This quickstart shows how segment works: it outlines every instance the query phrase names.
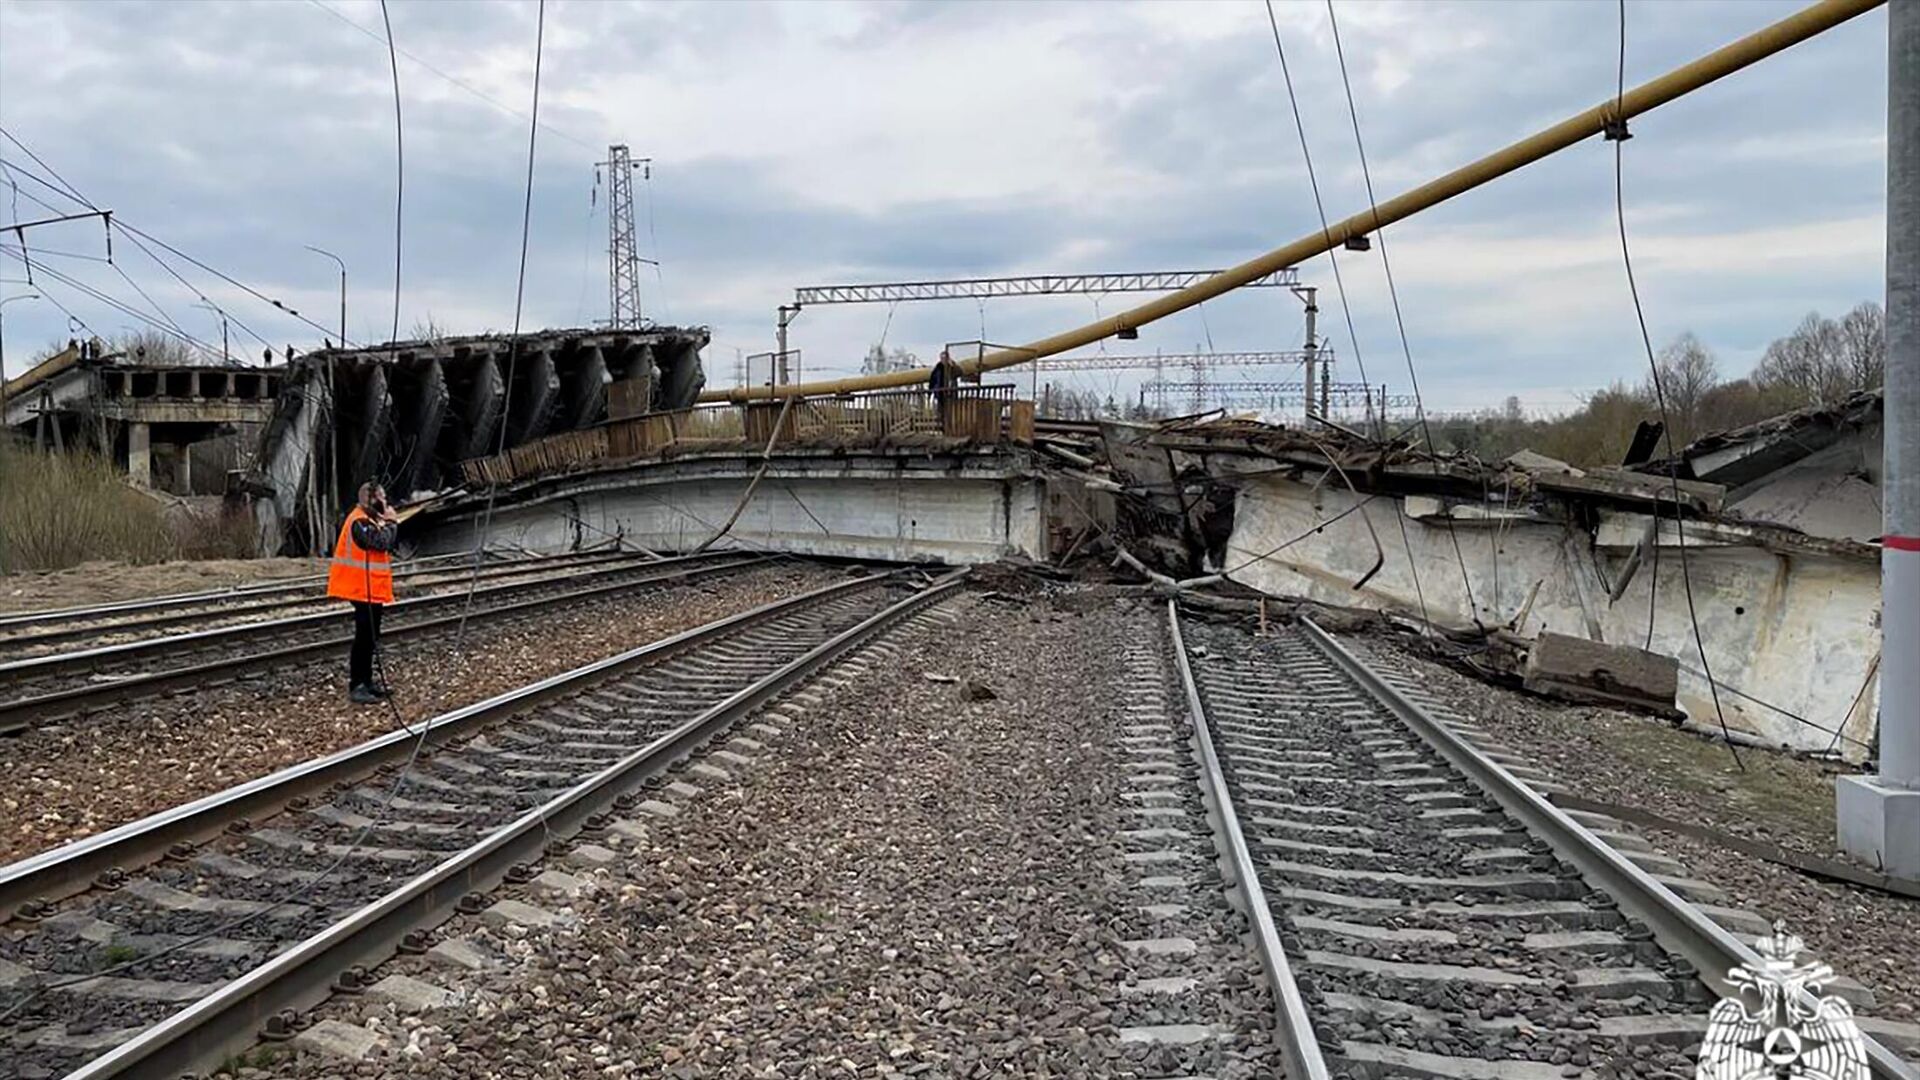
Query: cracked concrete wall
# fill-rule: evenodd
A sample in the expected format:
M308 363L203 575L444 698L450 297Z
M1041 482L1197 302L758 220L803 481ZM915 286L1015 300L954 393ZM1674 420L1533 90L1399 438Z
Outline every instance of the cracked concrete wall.
M1883 528L1880 494L1883 427L1876 424L1730 493L1727 510L1739 516L1789 526L1813 535L1869 542L1880 537Z
M779 464L762 480L730 533L713 547L840 557L966 564L988 562L1013 554L1045 559L1041 483L1025 476L958 476L849 468L827 461ZM655 551L685 551L695 547L729 518L752 474L752 467L735 466L718 475L669 463L646 468L639 479L554 494L497 508L488 541L551 552L595 544L617 535ZM478 531L470 515L435 524L419 541L428 553L470 550Z
M1607 584L1619 573L1650 520L1642 514L1603 512L1596 538L1564 524L1519 516L1454 522L1453 537L1441 520L1408 515L1406 501L1382 495L1336 521L1327 521L1355 506L1353 495L1272 476L1243 482L1227 562L1234 579L1263 591L1420 617L1422 598L1434 621L1455 626L1509 622L1534 595L1521 631L1529 637L1543 630L1633 645L1647 642L1649 600L1656 578L1649 556L1617 602L1609 602ZM1852 761L1864 759L1878 707L1879 568L1870 562L1836 555L1775 553L1725 532L1688 526L1687 565L1701 632L1728 726L1798 750L1823 751L1834 745ZM1696 650L1674 525L1662 528L1651 649L1676 657L1681 665L1679 702L1694 724L1717 727L1714 703ZM1366 521L1371 521L1386 559L1379 573L1357 591L1352 586L1376 560ZM1414 498L1415 515L1434 502Z

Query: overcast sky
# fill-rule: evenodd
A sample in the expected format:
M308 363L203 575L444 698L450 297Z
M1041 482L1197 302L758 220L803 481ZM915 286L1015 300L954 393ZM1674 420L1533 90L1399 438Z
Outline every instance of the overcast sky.
M623 3L554 0L548 4L524 327L579 325L607 317L605 188L595 194L595 164L616 141L653 160L651 181L635 183L644 266L643 305L653 319L710 325L709 383L732 384L735 355L772 349L774 309L797 285L1029 273L1219 268L1311 232L1318 224L1264 8L1258 3ZM349 337L385 341L393 318L394 113L379 4L362 0L139 4L0 0L0 124L98 206L329 327L337 321L335 266L303 245L336 251L350 267ZM1655 344L1692 329L1737 373L1809 309L1834 314L1883 292L1885 15L1877 11L1636 121L1625 154L1628 224ZM1645 369L1614 231L1612 146L1594 139L1387 231L1410 347L1430 409L1494 407L1510 393L1541 410ZM406 145L401 335L428 319L452 334L512 327L535 37L535 4L392 1ZM1612 2L1335 3L1375 188L1383 199L1612 95L1619 42ZM931 357L948 340L1028 341L1138 300L1117 295L809 308L793 328L809 369L851 370L875 340ZM202 292L274 345L316 346L318 333L176 258L185 285L123 240L107 253L97 222L30 229L46 264L158 319L135 285L188 334L219 348L219 317L194 305ZM1367 201L1324 3L1282 2L1279 20L1329 216L1362 211ZM1787 15L1798 3L1640 0L1627 4L1629 86ZM1106 346L1114 353L1288 349L1301 342L1300 304L1278 290L1245 290ZM139 327L134 318L39 274L41 299L5 307L6 371L70 332L57 302L106 337ZM1368 376L1402 390L1408 379L1376 248L1341 260ZM1326 258L1306 264L1344 380L1359 377ZM17 174L18 194L0 178L10 222L84 209ZM24 292L20 261L0 254L0 296ZM1127 396L1138 376L1091 375L1077 384ZM257 359L262 343L234 324L233 351ZM0 140L0 159L45 175L17 146Z

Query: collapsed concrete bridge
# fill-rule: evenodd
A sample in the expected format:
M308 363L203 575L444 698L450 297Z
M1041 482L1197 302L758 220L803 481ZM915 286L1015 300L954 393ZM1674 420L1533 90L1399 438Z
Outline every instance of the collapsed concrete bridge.
M324 550L340 514L362 481L377 478L399 499L459 484L459 462L529 443L556 432L583 430L612 419L689 405L705 384L700 353L710 338L706 328L656 326L638 330L552 330L512 337L492 334L400 342L368 348L322 350L297 359L290 367L247 480L264 549L288 554Z

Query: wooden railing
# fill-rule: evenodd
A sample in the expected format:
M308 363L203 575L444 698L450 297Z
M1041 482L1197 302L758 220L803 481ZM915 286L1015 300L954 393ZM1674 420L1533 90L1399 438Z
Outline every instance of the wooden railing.
M763 449L772 438L775 447L860 449L900 445L992 445L1010 441L1029 445L1033 439L1034 402L1016 399L1012 385L962 386L940 391L917 388L846 395L795 398L789 408L779 401L715 404L677 411L648 413L611 421L595 427L543 437L494 456L461 462L468 483L506 483L535 476L703 450Z

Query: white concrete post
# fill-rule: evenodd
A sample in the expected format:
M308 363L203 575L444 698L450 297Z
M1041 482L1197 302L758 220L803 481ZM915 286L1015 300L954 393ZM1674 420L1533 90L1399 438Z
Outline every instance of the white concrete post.
M1880 669L1879 774L1873 777L1840 777L1836 789L1838 832L1842 849L1897 876L1920 879L1920 4L1903 2L1888 5L1889 61L1886 306L1887 321L1884 400L1882 601L1882 658Z
M144 488L151 487L151 461L150 428L148 424L135 422L128 425L128 477L133 485Z

